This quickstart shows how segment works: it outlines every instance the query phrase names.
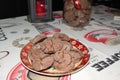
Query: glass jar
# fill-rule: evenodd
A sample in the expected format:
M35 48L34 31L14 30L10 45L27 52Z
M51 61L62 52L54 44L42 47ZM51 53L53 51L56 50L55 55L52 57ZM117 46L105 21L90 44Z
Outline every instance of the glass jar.
M91 4L90 0L65 0L63 14L63 18L66 24L68 24L69 26L76 27L80 27L78 26L82 27L81 26L83 27L89 24L91 11Z

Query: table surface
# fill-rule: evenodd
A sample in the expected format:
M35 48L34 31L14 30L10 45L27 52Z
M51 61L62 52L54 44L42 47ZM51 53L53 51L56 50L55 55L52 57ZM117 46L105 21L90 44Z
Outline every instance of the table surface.
M74 74L66 76L53 78L54 77L49 77L38 75L40 76L36 76L45 80L49 78L49 80L119 80L120 78L120 68L119 70L120 64L120 16L116 14L114 13L116 13L120 14L118 10L101 5L97 6L93 6L91 15L91 19L89 25L88 25L83 28L73 28L65 24L62 17L62 11L57 11L53 13L58 14L57 16L54 16L55 20L50 22L38 23L31 23L27 21L27 17L25 16L0 20L0 80L30 80L30 75L34 75L34 74L26 69L22 66L20 58L20 54L22 47L26 44L33 38L37 35L41 33L44 33L46 29L48 32L53 31L53 32L46 35L51 35L52 33L61 32L66 34L71 37L76 39L83 43L89 49L91 57L88 65L84 68L78 72ZM47 27L45 27L46 25L47 23ZM41 26L43 27L45 28L41 28ZM58 29L57 30L57 31L54 30Z

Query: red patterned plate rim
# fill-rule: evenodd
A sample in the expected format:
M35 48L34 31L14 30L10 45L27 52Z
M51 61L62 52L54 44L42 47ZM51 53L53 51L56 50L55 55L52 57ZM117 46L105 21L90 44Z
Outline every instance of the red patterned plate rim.
M20 54L21 62L25 68L29 70L38 74L40 74L50 76L60 76L67 75L77 72L81 70L89 63L90 57L89 51L87 47L85 45L78 41L72 38L71 37L69 42L72 44L72 45L80 50L84 55L82 59L78 65L78 66L74 68L71 72L63 73L61 73L57 72L59 73L54 72L56 73L51 72L41 71L36 71L32 69L32 65L31 65L29 60L28 53L29 49L32 47L32 43L30 42L23 47Z

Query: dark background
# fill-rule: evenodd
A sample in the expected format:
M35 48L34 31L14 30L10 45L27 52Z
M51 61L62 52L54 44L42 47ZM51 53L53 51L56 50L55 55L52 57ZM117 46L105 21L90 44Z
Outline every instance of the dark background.
M28 1L26 0L0 0L0 19L8 18L12 17L16 17L21 16L28 15ZM92 5L95 5L93 6L101 4L116 8L120 9L120 0L92 0ZM52 0L52 7L53 9L51 10L55 11L59 10L63 10L64 4L64 0Z

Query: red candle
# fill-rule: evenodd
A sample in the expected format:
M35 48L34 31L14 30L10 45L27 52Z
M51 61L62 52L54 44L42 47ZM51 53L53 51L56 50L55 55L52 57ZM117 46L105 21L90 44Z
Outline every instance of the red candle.
M39 16L37 17L41 16L45 16L46 15L45 12L45 1L43 0L37 0L36 3L36 16Z

